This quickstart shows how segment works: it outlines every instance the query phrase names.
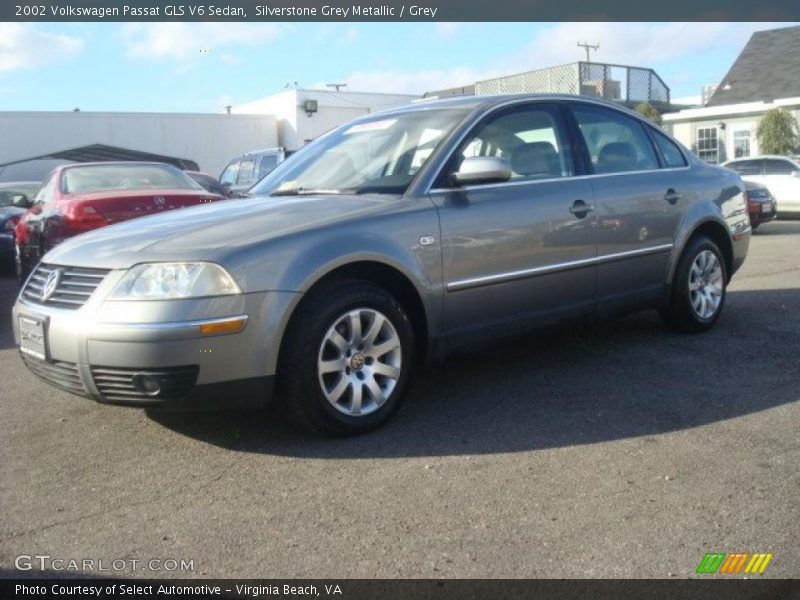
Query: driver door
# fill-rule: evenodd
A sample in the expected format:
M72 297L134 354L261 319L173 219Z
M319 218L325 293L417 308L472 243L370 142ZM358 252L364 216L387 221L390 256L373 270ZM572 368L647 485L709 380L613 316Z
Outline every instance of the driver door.
M596 224L593 209L593 191L588 180L573 177L575 168L563 115L558 105L540 102L521 105L495 111L478 123L455 152L430 194L439 211L443 253L445 326L449 335L469 334L482 329L513 329L594 311ZM497 156L506 161L513 174L508 182L458 186L452 183L452 175L463 159L472 156Z

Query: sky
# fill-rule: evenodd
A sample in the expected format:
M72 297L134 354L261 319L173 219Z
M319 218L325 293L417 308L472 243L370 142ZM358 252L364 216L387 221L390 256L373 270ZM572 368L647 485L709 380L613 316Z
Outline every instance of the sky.
M790 25L764 23L225 23L0 23L0 110L57 110L175 112L216 112L282 91L288 85L310 88L345 82L352 91L415 93L468 84L478 80L585 59L585 51L575 45L580 41L600 45L591 60L654 68L671 89L673 99L699 95L702 85L719 82L754 31Z

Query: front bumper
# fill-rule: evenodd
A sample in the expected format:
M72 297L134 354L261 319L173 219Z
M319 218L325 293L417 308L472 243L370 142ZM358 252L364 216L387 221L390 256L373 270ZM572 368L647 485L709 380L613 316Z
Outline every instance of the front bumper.
M76 309L43 305L21 294L12 311L12 323L16 344L20 345L20 318L26 318L41 322L44 335L45 359L21 353L25 364L37 375L57 387L110 404L196 408L258 406L267 402L271 393L279 344L286 315L296 295L288 292L264 292L222 297L164 301L103 301L124 272L111 271L85 304ZM247 316L246 326L238 333L201 333L201 325L239 316ZM158 394L144 388L141 381L147 377L158 382Z

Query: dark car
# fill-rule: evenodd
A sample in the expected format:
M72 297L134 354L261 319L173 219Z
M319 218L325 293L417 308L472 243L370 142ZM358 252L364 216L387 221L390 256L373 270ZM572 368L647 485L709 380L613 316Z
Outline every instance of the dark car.
M774 197L766 186L745 180L744 182L746 190L748 210L751 225L754 230L763 223L775 220L777 217L777 203Z
M223 196L229 196L229 189L222 185L217 178L210 174L198 171L184 171L187 175L209 192Z
M131 162L102 162L65 165L57 168L46 178L33 199L32 205L19 220L15 228L17 274L22 281L45 253L66 239L85 232L111 224L165 211L221 200L223 196L209 192L176 167L161 163Z
M39 186L39 182L26 181L22 182L14 182L0 183L0 268L5 268L8 264L13 264L15 252L14 241L14 232L17 222L31 204L31 200L34 196Z

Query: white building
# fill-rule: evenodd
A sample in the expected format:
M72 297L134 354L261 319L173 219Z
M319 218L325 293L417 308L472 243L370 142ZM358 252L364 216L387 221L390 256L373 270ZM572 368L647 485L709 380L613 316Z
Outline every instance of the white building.
M800 123L800 25L754 33L722 81L715 89L705 106L664 114L662 118L666 127L671 130L674 136L708 162L720 163L733 159L761 154L756 133L760 118L771 108L786 108Z
M278 145L276 117L270 114L235 115L219 114L81 112L0 112L0 180L40 178L58 161L70 160L71 156L92 156L91 152L80 152L85 148L100 145L110 147L124 157L126 151L130 151L195 162L201 170L218 175L232 157L250 150ZM28 160L34 158L45 164L44 173L34 173Z
M240 115L274 115L277 120L279 145L290 151L296 150L326 132L348 121L361 116L411 102L420 97L415 95L374 93L328 90L296 89L289 90L234 107L231 112Z

